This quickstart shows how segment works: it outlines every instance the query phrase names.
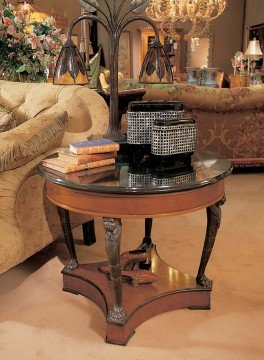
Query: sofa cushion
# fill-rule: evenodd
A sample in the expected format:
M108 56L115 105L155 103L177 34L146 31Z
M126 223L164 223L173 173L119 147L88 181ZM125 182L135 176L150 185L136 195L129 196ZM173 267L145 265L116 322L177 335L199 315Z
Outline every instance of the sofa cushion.
M0 132L2 132L10 130L16 126L15 118L12 112L11 112L7 110L1 105L0 106Z
M62 138L64 134L64 127L67 120L67 112L58 113L54 112L53 114L45 115L39 115L36 117L27 121L14 129L11 130L4 133L0 133L0 171L8 170L16 168L28 162L32 159L50 149L60 146Z

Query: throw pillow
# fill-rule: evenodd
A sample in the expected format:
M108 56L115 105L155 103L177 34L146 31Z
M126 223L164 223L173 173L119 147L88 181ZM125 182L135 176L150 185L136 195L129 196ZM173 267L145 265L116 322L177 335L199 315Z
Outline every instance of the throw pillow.
M0 133L0 171L8 170L20 167L39 155L53 148L60 146L64 132L64 127L68 117L67 111L62 113L57 113L46 115L40 115L35 118L30 119L16 128L4 133Z
M12 112L11 112L7 110L1 105L0 106L0 132L2 132L10 130L16 126L15 118Z

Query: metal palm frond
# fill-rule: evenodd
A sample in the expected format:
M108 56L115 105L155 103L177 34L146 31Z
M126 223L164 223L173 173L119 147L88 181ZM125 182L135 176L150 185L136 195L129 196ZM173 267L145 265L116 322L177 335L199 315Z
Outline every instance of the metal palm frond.
M145 11L148 6L150 0L130 0L131 2L131 8L134 13L141 13Z
M96 8L94 6L98 7L98 3L97 0L78 0L79 3L85 11L91 13L96 11Z

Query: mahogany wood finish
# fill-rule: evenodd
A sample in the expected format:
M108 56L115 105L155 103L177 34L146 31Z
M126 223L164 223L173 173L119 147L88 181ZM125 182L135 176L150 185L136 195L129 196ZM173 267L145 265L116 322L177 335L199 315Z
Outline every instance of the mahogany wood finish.
M208 207L216 203L222 199L224 195L224 179L212 184L212 185L192 190L171 193L138 195L132 194L126 194L92 193L72 189L57 185L49 181L45 181L45 188L46 194L50 201L58 206L77 213L104 217L121 218L131 217L138 218L152 218L156 217L167 216L194 211L203 208Z
M211 284L207 287L203 287L197 284L195 278L191 276L174 269L161 260L157 254L155 245L152 251L151 271L159 277L158 281L152 284L143 284L136 288L127 283L122 283L123 297L123 308L126 314L121 321L112 321L109 317L110 309L112 309L115 302L109 280L107 275L98 271L98 267L107 264L107 262L81 265L70 273L63 272L63 276L64 290L76 294L81 294L95 302L101 309L107 318L106 335L106 341L113 344L125 345L134 333L136 328L142 323L153 316L169 311L182 308L199 309L210 309L210 298Z
M107 318L106 341L114 344L125 345L134 332L136 327L149 318L163 312L181 308L198 309L210 309L210 292L212 288L212 283L205 275L205 269L210 257L221 218L220 206L224 203L224 180L220 180L207 186L191 190L159 194L116 194L96 192L92 193L60 186L46 180L45 189L47 197L57 206L71 258L70 264L66 265L63 271L64 290L76 294L82 294L96 303L102 310ZM151 240L152 218L155 217L172 215L196 210L201 208L207 208L208 223L205 242L198 273L196 278L178 271L163 262L158 256ZM143 249L153 245L151 262L149 270L158 276L159 280L151 284L141 284L137 289L126 283L122 283L120 260L121 217L132 217L139 218L145 218L145 236L140 246ZM77 261L69 219L69 210L79 213L102 216L105 229L105 244L111 276L98 271L98 267L107 263L87 264L79 265Z

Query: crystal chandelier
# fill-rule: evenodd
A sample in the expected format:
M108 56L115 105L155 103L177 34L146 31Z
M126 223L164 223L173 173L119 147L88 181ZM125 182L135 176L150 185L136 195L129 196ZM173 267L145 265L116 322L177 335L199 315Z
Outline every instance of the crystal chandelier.
M227 0L150 0L146 10L147 16L156 21L161 22L161 28L164 33L174 39L179 41L180 37L176 30L176 26L179 22L192 24L190 30L184 35L184 39L188 40L199 37L210 28L211 22L223 13L227 4Z

